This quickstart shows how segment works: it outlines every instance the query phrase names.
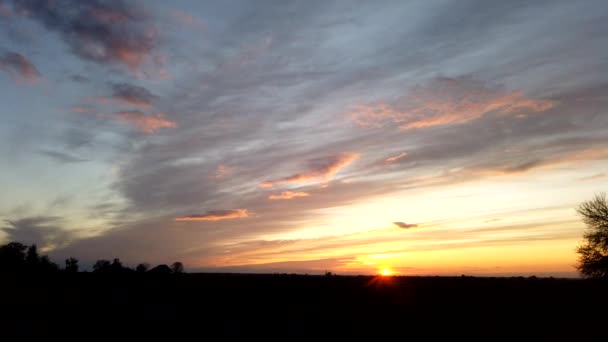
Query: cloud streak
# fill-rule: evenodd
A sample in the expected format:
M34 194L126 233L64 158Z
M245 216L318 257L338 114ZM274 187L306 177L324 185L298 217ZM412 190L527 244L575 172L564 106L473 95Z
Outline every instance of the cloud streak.
M310 194L306 192L299 192L285 191L279 194L270 195L268 198L271 200L287 200L295 198L306 197L310 196Z
M361 154L355 153L344 153L336 155L313 159L309 161L310 170L283 178L265 181L260 184L261 187L272 187L278 185L294 183L326 182L330 180L341 170L359 158Z
M152 115L148 115L138 110L133 111L123 111L114 113L109 116L110 118L127 123L135 127L139 130L147 134L154 133L163 128L172 128L177 127L176 123L167 119L166 113L157 113Z
M470 79L439 78L432 81L428 84L416 86L394 104L382 104L363 106L354 112L351 116L358 125L377 127L391 123L395 124L402 130L437 126L461 124L478 119L486 115L493 113L504 115L526 114L546 111L553 108L558 104L554 101L543 99L530 99L520 92L508 92L502 89L490 87L483 82Z
M217 210L209 211L203 214L197 214L191 215L175 218L175 221L214 221L234 219L242 218L246 218L250 216L250 212L246 209L234 209L232 210Z

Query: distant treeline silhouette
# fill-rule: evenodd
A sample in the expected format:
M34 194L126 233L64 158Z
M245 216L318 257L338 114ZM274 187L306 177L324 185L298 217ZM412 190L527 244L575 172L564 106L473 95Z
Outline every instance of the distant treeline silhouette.
M52 262L48 256L39 254L36 244L28 245L17 242L11 242L4 245L0 246L0 273L51 273L58 272L77 273L80 269L78 259L71 257L65 260L65 264L64 268L60 268L56 263ZM123 265L119 258L115 258L111 261L103 259L98 260L94 263L92 272L97 273L130 273L134 272L141 273L170 274L175 274L184 273L184 265L180 262L175 262L169 266L165 264L161 264L151 268L149 264L145 263L141 263L134 268L130 268Z

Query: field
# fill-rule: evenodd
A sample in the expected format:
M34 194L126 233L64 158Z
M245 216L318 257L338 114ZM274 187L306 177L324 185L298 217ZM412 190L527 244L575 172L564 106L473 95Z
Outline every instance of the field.
M214 341L221 340L383 340L438 339L450 337L523 340L573 337L579 340L589 336L605 335L608 286L603 282L575 279L527 278L420 277L329 276L216 274L182 274L178 275L63 273L25 278L14 277L2 280L2 318L0 326L3 336L23 340L118 340Z

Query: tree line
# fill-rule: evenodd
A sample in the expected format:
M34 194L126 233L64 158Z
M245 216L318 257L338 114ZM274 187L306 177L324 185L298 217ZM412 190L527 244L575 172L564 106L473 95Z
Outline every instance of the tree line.
M63 268L51 261L48 255L40 255L36 244L28 245L18 242L11 242L4 245L0 246L0 272L5 273L53 273L57 272L76 273L80 271L79 260L73 257L67 258ZM104 259L97 260L94 264L92 272L97 273L129 273L133 272L142 273L171 274L175 274L184 273L184 265L180 262L175 262L170 265L161 264L151 268L149 264L145 263L141 263L134 268L126 267L118 258L114 258L112 261Z

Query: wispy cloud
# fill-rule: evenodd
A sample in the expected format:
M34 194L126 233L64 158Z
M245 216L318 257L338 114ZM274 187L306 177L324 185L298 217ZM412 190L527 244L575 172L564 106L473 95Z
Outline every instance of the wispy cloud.
M580 178L578 179L581 181L589 181L601 179L608 178L608 175L605 173L597 173L592 175Z
M313 159L309 161L310 169L304 172L295 174L291 176L274 180L263 181L260 185L262 187L271 187L277 185L288 183L304 183L324 181L329 181L342 169L347 166L360 157L360 154L356 153L343 153L337 155Z
M137 68L152 54L159 42L158 32L143 11L132 3L119 0L97 1L80 1L76 2L69 0L46 1L42 0L18 1L12 0L16 12L39 22L50 30L58 32L74 53L82 58L100 63L119 63L132 68Z
M39 153L48 157L60 163L76 163L85 162L89 160L85 159L63 152L56 151L50 150L44 150L44 149L39 151Z
M270 195L268 198L272 200L285 200L302 197L306 197L310 196L310 194L306 192L299 192L285 191L279 194Z
M191 215L175 218L175 221L214 221L231 219L246 218L250 216L250 212L246 209L235 209L231 210L217 210L209 211L203 214L197 214Z
M145 133L153 133L163 128L172 128L178 126L175 122L168 120L166 115L163 113L159 113L148 115L140 111L134 110L136 111L122 111L111 114L110 117L116 120L125 122L135 127Z
M153 106L153 102L159 98L144 87L133 85L126 83L117 83L112 85L112 95L106 98L102 98L103 101L108 100L120 103L143 108L150 108Z
M407 157L408 153L404 152L398 155L391 157L385 159L385 163L394 163L402 160Z
M404 222L393 222L394 225L400 228L405 229L415 228L418 227L418 224L408 224Z
M42 76L34 64L28 59L19 53L8 51L0 55L0 70L1 70L11 75L16 81L35 82Z
M236 170L236 168L228 166L225 164L220 164L216 169L215 174L215 178L220 179L224 178L233 174Z
M475 120L491 113L503 115L525 114L546 111L558 105L554 100L528 98L522 92L508 92L503 89L490 87L483 82L470 79L460 79L438 78L425 85L413 87L408 93L393 104L381 104L361 106L352 115L355 122L361 126L382 126L388 123L393 123L403 130L435 126L460 124Z

